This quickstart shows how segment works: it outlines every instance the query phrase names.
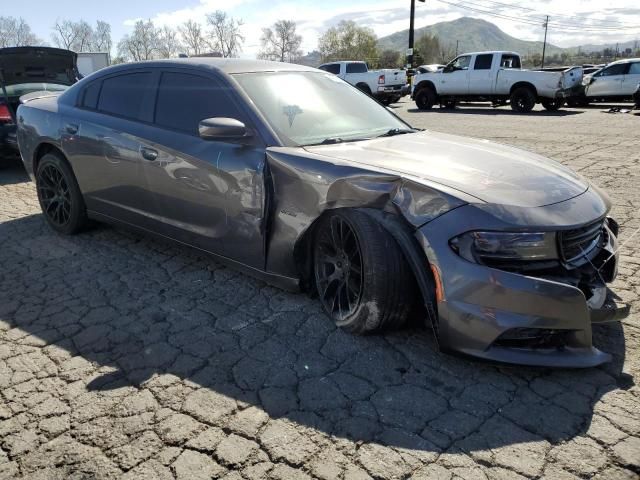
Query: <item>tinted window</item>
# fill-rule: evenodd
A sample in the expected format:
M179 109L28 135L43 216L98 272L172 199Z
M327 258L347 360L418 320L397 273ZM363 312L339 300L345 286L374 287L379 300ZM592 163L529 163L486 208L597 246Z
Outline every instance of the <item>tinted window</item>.
M330 65L325 65L320 67L321 69L333 74L337 74L336 75L340 73L340 65L338 64L328 64Z
M222 86L212 79L189 74L166 72L162 74L158 95L155 116L155 123L161 126L194 134L198 134L198 124L205 119L215 117L224 117L235 118L243 121L238 110Z
M491 69L493 54L483 54L481 55L477 55L475 60L474 69L477 70L484 70Z
M471 57L469 56L463 56L456 58L450 65L456 70L468 70L470 62Z
M625 74L629 66L626 62L622 64L618 64L608 67L603 70L595 76L606 76L621 75Z
M102 83L102 82L97 81L90 84L84 91L83 95L82 106L86 108L95 109L97 108L98 100Z
M98 105L98 109L103 112L138 120L142 119L142 111L145 94L149 92L151 88L151 80L152 74L149 72L128 74L107 78L103 83Z
M500 66L503 68L521 69L521 65L520 58L516 55L504 54L502 56Z
M368 70L366 64L362 63L348 63L346 67L346 73L366 73Z
M640 62L636 62L638 63L633 63L631 64L629 69L628 74L633 74L637 75L640 74Z

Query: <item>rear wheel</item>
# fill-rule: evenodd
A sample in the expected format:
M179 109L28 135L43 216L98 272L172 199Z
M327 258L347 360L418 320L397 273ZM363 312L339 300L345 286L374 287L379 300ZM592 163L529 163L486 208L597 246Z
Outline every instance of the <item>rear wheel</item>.
M534 108L536 101L536 96L533 91L529 88L525 87L519 87L513 91L510 97L510 103L512 110L521 113L526 113L530 112Z
M401 327L406 321L416 296L415 284L410 268L399 247L389 232L367 214L356 210L336 210L324 217L318 227L314 245L314 269L316 288L325 312L333 319L336 325L352 333L364 333Z
M431 88L427 87L423 87L416 92L414 96L415 102L418 109L423 110L427 110L431 109L436 101L436 94Z
M558 111L564 104L564 100L557 100L553 99L555 100L543 100L541 103L544 108L548 111Z
M69 235L77 233L87 226L87 219L85 203L72 170L65 159L60 155L53 153L47 153L39 162L36 174L36 185L39 203L47 223L55 230L61 233Z

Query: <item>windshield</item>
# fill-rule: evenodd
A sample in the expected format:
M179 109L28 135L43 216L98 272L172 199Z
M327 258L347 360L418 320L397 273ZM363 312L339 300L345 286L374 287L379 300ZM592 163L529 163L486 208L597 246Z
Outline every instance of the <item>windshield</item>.
M55 92L67 90L68 86L56 84L46 83L25 83L23 84L15 84L6 86L7 96L21 96L30 93L40 91L51 91ZM2 93L3 93L0 87L0 97Z
M368 96L337 77L321 72L261 72L234 75L236 79L286 146L301 146L322 143L328 140L341 141L351 141L375 137L395 129L404 130L410 127Z

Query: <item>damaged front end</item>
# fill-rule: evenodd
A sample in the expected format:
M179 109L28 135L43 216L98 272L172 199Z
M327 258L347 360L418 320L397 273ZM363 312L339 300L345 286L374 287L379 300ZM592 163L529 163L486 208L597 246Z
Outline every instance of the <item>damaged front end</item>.
M629 308L606 286L617 276L617 223L606 215L610 205L592 188L582 196L554 205L527 210L471 205L460 208L421 228L418 233L430 259L442 273L442 297L438 302L440 346L444 348L492 361L541 366L572 367L588 367L611 361L611 356L594 347L592 341L592 324L618 321L629 315ZM471 232L497 232L497 235L471 235L457 230L464 221L471 225ZM580 224L578 219L595 214L597 219ZM531 214L545 220L536 227L532 222ZM501 235L506 232L520 232L506 235L510 242L505 242Z

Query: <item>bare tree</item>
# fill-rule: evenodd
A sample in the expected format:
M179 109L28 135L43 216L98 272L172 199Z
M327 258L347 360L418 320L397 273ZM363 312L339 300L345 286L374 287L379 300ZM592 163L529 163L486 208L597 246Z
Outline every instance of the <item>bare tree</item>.
M43 42L34 35L30 27L23 18L5 17L0 16L0 48L20 46L24 46L42 44Z
M279 20L274 23L273 28L264 28L261 39L262 49L257 56L260 58L285 62L293 62L302 56L302 52L300 48L303 36L296 34L296 22L288 20Z
M91 43L91 50L98 52L110 52L113 44L111 34L111 27L109 23L99 20L98 19L94 32Z
M74 22L70 20L61 20L57 19L53 27L54 32L52 36L54 44L59 47L70 50L75 43L79 34Z
M94 36L94 32L92 27L85 20L80 20L73 25L77 32L76 40L73 45L71 49L77 52L91 51L91 47Z
M204 51L207 47L207 42L204 36L201 24L198 23L192 20L189 20L178 27L183 44L187 48L187 53L191 55L198 55L205 52Z
M168 26L165 26L157 31L157 44L158 56L161 58L171 58L177 56L181 49L181 45L179 40L177 31Z
M147 60L155 58L157 53L158 37L158 32L155 26L151 20L144 21L140 20L135 23L134 30L131 35L125 35L118 44L118 55L128 60L137 61Z
M242 21L228 16L226 12L218 10L211 14L207 14L207 23L211 28L210 35L211 39L209 43L213 49L221 53L223 57L234 57L238 55L241 50L245 38L240 32L240 28L243 24Z

